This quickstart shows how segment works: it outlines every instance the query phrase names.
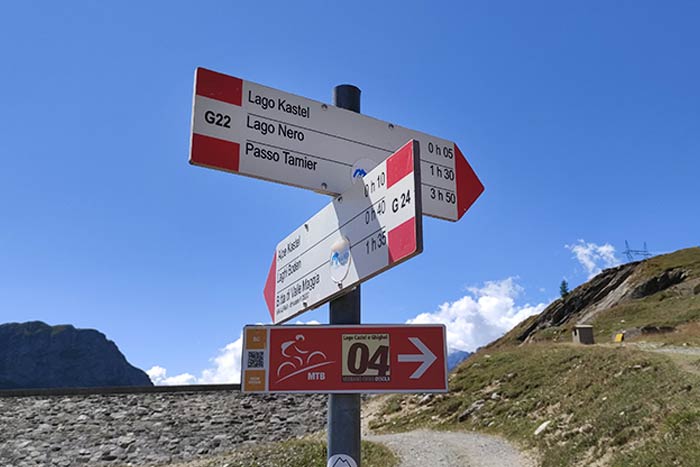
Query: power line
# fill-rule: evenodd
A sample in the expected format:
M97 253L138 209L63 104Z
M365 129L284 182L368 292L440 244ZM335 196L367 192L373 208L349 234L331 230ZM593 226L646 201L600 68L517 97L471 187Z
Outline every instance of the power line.
M625 240L625 244L626 248L623 252L626 256L629 262L635 261L635 257L643 259L651 258L652 254L648 250L646 240L644 243L644 249L640 250L631 249L627 240Z

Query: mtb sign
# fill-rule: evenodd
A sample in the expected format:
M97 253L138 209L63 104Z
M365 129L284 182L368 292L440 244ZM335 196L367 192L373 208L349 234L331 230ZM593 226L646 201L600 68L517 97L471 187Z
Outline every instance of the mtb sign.
M445 325L384 325L308 326L245 326L244 331L242 374L242 392L367 393L402 392L447 392L447 381L445 335Z

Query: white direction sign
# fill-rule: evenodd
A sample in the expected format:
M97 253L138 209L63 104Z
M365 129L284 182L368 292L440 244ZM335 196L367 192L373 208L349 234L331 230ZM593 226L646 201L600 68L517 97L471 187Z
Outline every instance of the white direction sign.
M374 168L347 191L339 196L277 245L264 290L264 296L274 324L286 321L307 310L312 309L341 294L351 287L422 252L421 193L415 189L420 185L420 168L417 142L411 141Z
M350 111L206 69L197 68L195 79L190 160L193 164L305 188L334 196L346 192L357 178L365 174L412 138L420 143L421 151L423 213L435 217L455 221L460 218L483 191L483 186L455 143Z

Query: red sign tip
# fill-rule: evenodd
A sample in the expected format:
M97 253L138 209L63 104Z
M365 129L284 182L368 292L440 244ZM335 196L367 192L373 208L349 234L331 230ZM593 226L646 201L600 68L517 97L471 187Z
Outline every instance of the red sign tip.
M276 290L275 286L276 270L276 252L274 253L272 262L264 288L263 292L264 298L268 308L271 318L274 323L275 320L275 294Z
M484 187L476 174L456 144L455 145L455 167L456 179L458 219L460 219L484 191Z

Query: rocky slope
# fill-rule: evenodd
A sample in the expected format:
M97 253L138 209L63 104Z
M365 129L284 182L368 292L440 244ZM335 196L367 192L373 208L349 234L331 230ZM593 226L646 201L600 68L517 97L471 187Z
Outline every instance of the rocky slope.
M70 325L52 326L39 321L23 323L11 323L0 325L0 389L80 387L137 386L148 386L152 384L145 372L130 365L115 344L98 331L89 329L77 329Z
M576 324L597 324L598 335L604 332L625 332L628 337L635 337L642 333L669 332L675 331L677 326L694 320L693 316L685 315L674 318L674 314L663 311L673 305L677 308L697 309L700 304L694 298L700 294L700 248L695 247L652 258L646 261L629 263L604 271L572 291L564 298L556 300L541 313L523 322L502 338L487 347L492 348L513 344L564 339L570 341L570 332ZM608 317L615 315L624 315L614 329L608 329ZM612 336L602 335L604 341L610 341Z

